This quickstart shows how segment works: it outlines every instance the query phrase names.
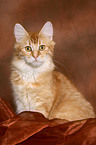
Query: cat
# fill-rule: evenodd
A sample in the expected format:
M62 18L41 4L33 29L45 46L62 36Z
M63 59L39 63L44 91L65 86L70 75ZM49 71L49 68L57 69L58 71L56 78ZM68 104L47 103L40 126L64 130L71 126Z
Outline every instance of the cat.
M54 49L55 43L53 40L53 27L52 23L49 21L45 23L45 24L42 28L39 33L28 33L22 25L17 23L14 28L14 33L16 41L14 48L14 52L11 65L11 76L10 78L12 86L14 99L17 108L15 112L19 113L23 111L30 111L39 112L43 114L46 118L51 119L57 118L61 119L65 119L69 121L84 119L89 118L94 118L95 114L92 106L84 97L67 77L55 70L55 65L53 62Z

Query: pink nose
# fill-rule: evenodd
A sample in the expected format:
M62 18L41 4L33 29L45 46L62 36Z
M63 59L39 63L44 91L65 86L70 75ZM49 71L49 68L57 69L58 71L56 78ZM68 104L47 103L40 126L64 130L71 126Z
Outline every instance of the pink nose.
M38 56L36 55L34 55L34 57L36 60Z
M33 51L33 56L36 60L38 56L38 51Z

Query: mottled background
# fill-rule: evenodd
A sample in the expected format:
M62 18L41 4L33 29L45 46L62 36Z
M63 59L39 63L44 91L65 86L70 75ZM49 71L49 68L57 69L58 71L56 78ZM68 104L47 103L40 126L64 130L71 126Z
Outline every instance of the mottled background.
M22 24L28 31L39 31L45 22L50 20L53 24L54 28L54 39L56 43L54 60L58 61L62 64L56 64L59 70L67 76L78 88L92 104L96 111L96 54L96 0L0 0L0 97L2 97L6 100L13 106L12 94L11 87L9 79L10 75L10 64L12 56L14 43L15 41L13 32L14 24L18 22Z

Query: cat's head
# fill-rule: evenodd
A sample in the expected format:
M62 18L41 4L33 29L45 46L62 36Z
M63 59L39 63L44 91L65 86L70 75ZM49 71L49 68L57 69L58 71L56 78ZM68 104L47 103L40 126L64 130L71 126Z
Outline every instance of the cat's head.
M54 46L55 44L53 40L53 27L51 22L47 22L42 28L39 33L29 33L22 27L23 26L17 23L14 28L14 32L16 40L15 49L15 56L19 59L24 60L27 64L32 66L33 67L38 67L45 63L46 62L52 60L52 58L54 51Z

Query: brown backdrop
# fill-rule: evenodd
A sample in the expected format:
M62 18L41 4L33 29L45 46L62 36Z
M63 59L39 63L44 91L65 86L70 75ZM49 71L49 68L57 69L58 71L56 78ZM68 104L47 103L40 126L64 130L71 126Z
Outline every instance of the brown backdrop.
M10 63L12 56L14 43L15 41L13 33L14 24L18 22L22 24L28 31L39 31L42 26L45 22L50 20L54 26L54 38L56 43L54 60L58 61L64 65L56 64L56 65L61 72L65 73L66 76L73 81L73 82L85 96L92 104L96 111L96 54L96 0L18 0L20 1L14 0L0 0L0 97L2 97L6 100L13 106L12 95L11 87L9 79L10 73Z

